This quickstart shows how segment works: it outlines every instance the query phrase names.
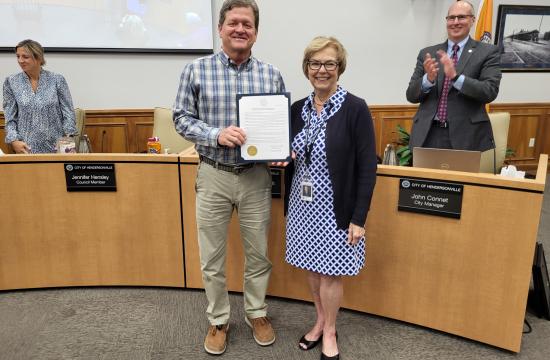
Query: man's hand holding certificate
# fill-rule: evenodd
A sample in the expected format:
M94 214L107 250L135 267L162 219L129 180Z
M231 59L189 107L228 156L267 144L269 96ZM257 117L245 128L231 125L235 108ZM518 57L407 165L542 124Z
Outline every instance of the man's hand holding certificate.
M240 150L240 157L243 162L252 161L256 162L267 161L288 161L290 158L290 96L287 92L280 94L263 94L237 95L238 120L239 126L246 134L246 139Z
M240 128L232 125L228 127L223 129L222 130L219 135L218 140L218 144L232 148L240 146L245 143L246 139L246 133Z

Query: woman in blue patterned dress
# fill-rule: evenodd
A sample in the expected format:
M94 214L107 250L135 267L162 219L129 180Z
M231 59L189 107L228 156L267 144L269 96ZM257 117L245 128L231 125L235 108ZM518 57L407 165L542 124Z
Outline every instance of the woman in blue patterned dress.
M331 37L315 37L305 50L303 60L303 72L313 86L313 92L307 97L294 103L291 109L293 161L286 167L286 201L288 205L286 235L286 261L292 265L308 271L308 280L317 315L316 323L299 341L300 349L309 350L322 341L321 359L339 359L336 335L336 319L343 294L342 276L357 275L365 261L365 224L375 183L377 162L372 118L364 100L353 95L337 84L346 67L346 51L339 41Z
M71 97L67 83L62 75L41 69L45 63L43 47L37 42L32 40L24 40L16 46L17 61L23 71L6 78L3 87L3 103L6 135L5 142L11 145L15 153L21 154L32 153L54 153L57 140L63 136L76 134L75 115Z

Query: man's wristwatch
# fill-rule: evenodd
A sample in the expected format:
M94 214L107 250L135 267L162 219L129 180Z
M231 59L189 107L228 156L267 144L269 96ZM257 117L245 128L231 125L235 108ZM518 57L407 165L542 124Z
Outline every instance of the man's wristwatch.
M451 82L456 82L460 75L460 74L457 73L456 76L451 79L453 81Z

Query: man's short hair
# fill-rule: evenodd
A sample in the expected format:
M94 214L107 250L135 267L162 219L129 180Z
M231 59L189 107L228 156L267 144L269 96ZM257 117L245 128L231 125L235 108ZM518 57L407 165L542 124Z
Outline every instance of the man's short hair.
M255 0L225 0L220 10L219 17L219 21L218 26L221 27L224 22L226 17L226 13L236 7L250 7L253 11L255 19L255 28L258 32L259 22L259 9L257 4Z
M37 61L39 61L41 66L46 64L46 62L44 58L44 50L40 43L36 41L30 39L26 39L18 43L15 48L16 53L18 48L23 48Z
M308 63L311 58L315 53L324 49L328 47L331 47L336 50L337 54L337 62L339 63L338 70L338 77L344 72L346 68L347 58L347 53L343 45L336 38L332 37L318 36L313 39L308 45L304 51L304 54L302 64L302 68L305 76L308 78Z

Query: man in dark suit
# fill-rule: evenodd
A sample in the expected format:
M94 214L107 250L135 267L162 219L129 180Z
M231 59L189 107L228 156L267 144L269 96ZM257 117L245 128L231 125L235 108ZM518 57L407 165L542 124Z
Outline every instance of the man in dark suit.
M420 103L419 109L414 117L410 140L410 147L427 147L484 151L494 147L493 134L485 106L497 97L501 78L500 63L500 54L496 46L476 41L469 37L469 32L475 21L473 6L469 2L460 0L451 5L446 18L447 24L448 40L441 44L425 48L420 51L415 69L406 92L407 99L412 103Z

